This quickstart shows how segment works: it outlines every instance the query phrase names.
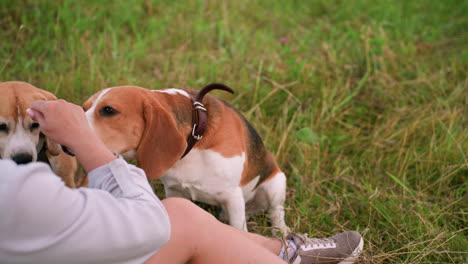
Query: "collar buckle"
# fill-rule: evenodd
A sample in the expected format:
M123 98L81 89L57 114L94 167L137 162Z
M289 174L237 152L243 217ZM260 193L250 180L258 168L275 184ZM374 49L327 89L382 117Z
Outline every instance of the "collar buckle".
M195 135L195 131L197 126L196 122L195 124L193 124L192 132L191 134L194 139L198 141L200 141L203 137L203 135Z

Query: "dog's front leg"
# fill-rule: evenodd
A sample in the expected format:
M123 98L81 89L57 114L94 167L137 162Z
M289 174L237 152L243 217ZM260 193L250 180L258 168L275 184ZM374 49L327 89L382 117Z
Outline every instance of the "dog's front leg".
M247 231L247 226L245 212L245 203L242 190L240 187L235 189L230 192L223 194L223 198L221 202L221 206L223 211L227 216L229 220L229 224L234 227L242 230Z

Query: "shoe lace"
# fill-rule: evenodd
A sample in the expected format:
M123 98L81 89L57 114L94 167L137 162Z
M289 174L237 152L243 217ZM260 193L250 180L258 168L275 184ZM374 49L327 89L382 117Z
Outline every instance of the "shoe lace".
M317 246L321 247L333 246L337 243L332 239L328 238L318 239L320 238L309 238L307 233L303 234L296 234L297 237L308 247L313 247Z

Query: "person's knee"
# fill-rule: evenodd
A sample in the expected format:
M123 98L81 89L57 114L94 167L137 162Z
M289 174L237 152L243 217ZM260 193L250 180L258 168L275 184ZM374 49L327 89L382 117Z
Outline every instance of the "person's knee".
M184 211L189 211L193 210L192 207L197 205L194 204L190 201L186 199L182 198L175 197L172 197L162 200L162 202L166 210L173 210Z
M172 197L162 200L162 202L170 216L178 216L186 221L188 220L193 223L193 222L197 223L198 222L217 221L213 216L202 209L192 202L188 200L183 198Z

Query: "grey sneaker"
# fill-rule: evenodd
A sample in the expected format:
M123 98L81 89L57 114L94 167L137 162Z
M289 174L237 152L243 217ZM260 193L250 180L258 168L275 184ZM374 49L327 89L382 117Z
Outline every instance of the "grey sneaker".
M339 234L325 239L309 238L305 235L290 233L286 238L286 240L293 240L297 247L297 249L293 255L288 257L289 261L288 263L295 264L311 264L315 263L338 264L351 264L357 259L363 248L363 239L359 233L354 231Z

